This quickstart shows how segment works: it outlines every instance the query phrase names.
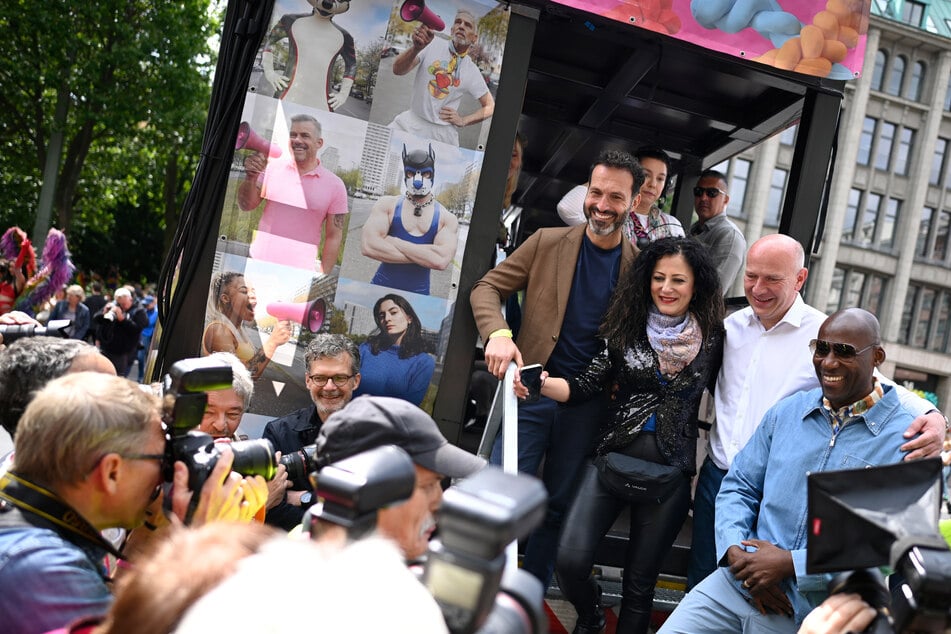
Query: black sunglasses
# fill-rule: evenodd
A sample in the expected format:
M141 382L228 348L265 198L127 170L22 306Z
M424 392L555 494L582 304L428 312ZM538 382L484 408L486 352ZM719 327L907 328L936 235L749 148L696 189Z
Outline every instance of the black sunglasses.
M716 197L721 194L726 194L726 192L715 187L705 187L707 188L696 186L698 187L694 187L693 192L694 196L698 198L705 194L707 197L712 199Z
M833 342L817 339L812 339L809 344L809 347L815 357L824 358L833 352L838 359L851 359L878 345L877 342L858 350L851 344Z

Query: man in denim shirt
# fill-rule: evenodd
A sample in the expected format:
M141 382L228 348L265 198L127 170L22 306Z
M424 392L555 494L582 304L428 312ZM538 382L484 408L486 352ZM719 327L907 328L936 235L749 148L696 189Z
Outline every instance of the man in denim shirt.
M737 455L717 497L716 543L720 567L690 592L661 630L661 634L716 632L794 632L810 610L826 597L827 576L805 574L807 523L806 474L810 472L860 468L900 462L902 434L914 417L903 409L892 386L883 386L872 374L885 359L876 318L864 310L853 308L837 312L825 321L810 346L820 388L786 397L767 412L749 443Z

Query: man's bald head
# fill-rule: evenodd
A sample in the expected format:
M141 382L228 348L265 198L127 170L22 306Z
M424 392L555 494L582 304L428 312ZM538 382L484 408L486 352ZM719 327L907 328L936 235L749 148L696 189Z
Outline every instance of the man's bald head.
M808 275L808 270L804 267L805 255L802 245L791 237L781 234L771 234L758 239L748 250L744 280L744 289L746 297L755 314L767 330L780 322L794 303Z
M813 355L814 367L825 397L837 408L852 404L868 395L872 390L874 369L885 360L885 350L881 347L880 328L877 318L869 312L859 308L849 308L837 312L827 318L820 327Z

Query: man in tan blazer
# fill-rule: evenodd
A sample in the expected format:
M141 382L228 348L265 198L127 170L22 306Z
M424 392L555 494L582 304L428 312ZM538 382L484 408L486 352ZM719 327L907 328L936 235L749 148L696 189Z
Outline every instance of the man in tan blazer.
M620 274L632 263L637 251L619 230L637 202L645 174L635 159L625 152L611 151L602 153L592 167L584 207L586 224L568 228L541 229L474 285L470 297L473 313L485 346L485 359L490 372L501 379L512 360L518 365L542 363L553 376L571 376L579 373L599 350L598 328ZM571 502L576 475L595 436L605 401L596 399L580 405L560 405L544 397L536 402L519 404L519 470L534 475L545 457L543 479L549 494L549 508L544 523L528 539L523 566L547 585L551 578L561 524ZM516 342L500 308L509 296L523 289L522 322ZM498 438L492 456L494 462L501 462L501 442Z

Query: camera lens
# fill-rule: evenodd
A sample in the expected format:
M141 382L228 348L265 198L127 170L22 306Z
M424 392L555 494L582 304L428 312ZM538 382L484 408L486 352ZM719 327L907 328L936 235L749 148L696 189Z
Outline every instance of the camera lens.
M269 440L261 440L254 440L233 442L228 445L234 453L234 458L232 470L246 476L261 475L266 480L270 480L275 476L276 466L274 459L274 450Z
M288 479L292 481L305 481L310 473L317 470L316 457L316 446L312 443L298 451L284 455L282 455L279 463L284 465L287 471Z

